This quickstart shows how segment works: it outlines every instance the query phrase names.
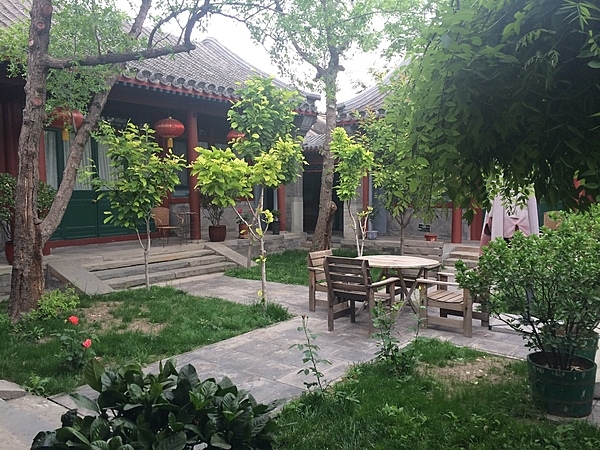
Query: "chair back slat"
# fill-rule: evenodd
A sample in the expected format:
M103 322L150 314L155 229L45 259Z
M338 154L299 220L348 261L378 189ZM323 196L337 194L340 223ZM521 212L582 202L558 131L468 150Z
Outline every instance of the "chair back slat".
M340 298L348 298L343 294L352 294L359 297L362 293L362 301L367 301L367 286L371 284L371 279L368 261L360 259L351 258L335 257L332 256L325 259L324 266L328 287L330 290L330 295Z
M332 249L317 251L309 253L307 259L307 266L311 268L322 268L324 263L325 258L328 256L332 256ZM314 271L314 280L317 284L325 281L326 277L324 271Z
M328 293L328 330L333 332L335 318L349 314L351 322L355 322L356 311L355 302L363 302L368 306L369 316L375 306L377 301L385 305L391 306L395 296L395 284L396 278L390 278L385 282L374 287L371 278L369 263L366 259L325 256L323 268L326 278ZM369 317L369 334L373 333L373 324L371 318ZM378 287L382 289L381 293L377 291Z

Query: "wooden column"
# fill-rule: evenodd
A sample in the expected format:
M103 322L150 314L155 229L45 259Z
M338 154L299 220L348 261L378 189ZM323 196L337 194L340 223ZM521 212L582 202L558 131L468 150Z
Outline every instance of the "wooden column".
M451 243L458 243L458 244L462 243L462 212L461 208L454 207L454 202L452 205L452 222L451 239Z
M20 132L22 124L22 108L20 108L20 103L15 101L11 101L4 105L3 113L5 138L4 146L5 156L5 171L16 176L18 172L18 144Z
M191 216L190 217L190 239L197 240L201 239L201 228L200 201L199 196L195 188L197 181L197 177L193 176L190 173L188 182L189 186L189 200ZM194 162L197 156L197 152L195 150L198 144L198 136L197 115L193 110L188 110L186 123L187 139L187 154L189 163Z
M40 180L46 182L47 180L46 166L45 153L45 136L43 130L40 139L39 149L38 162L38 171Z
M471 224L470 233L470 239L473 240L478 241L481 239L481 235L483 226L483 221L484 213L481 208L477 208L474 218Z
M285 192L285 187L283 184L278 187L277 192L277 199L278 209L280 212L280 219L279 217L281 231L286 231L286 215Z

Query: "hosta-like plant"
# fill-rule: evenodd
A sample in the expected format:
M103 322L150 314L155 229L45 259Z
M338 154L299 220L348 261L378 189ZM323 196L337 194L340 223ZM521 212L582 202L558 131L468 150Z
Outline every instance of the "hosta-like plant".
M71 395L77 406L93 413L80 418L73 409L61 417L63 426L55 431L40 432L33 441L32 450L61 449L73 448L95 450L128 450L141 449L176 450L191 449L200 444L209 450L220 449L270 449L277 426L269 414L281 403L259 404L248 392L238 389L226 376L220 383L211 378L200 381L193 366L187 365L177 371L173 360L160 365L159 374L144 374L139 366L127 366L115 371L105 368L97 361L93 360L85 368L85 381L100 395L94 400L80 394Z

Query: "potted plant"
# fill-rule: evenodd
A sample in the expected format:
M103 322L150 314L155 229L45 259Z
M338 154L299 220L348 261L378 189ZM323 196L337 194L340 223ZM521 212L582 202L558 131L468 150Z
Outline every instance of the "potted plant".
M457 280L461 286L470 290L473 295L481 295L488 310L526 339L528 347L536 351L528 356L529 373L532 393L539 398L549 413L562 416L581 417L591 413L596 369L594 361L576 355L580 349L589 346L589 341L595 338L595 329L600 322L600 232L600 206L596 205L587 213L563 213L556 231L544 228L541 235L525 236L518 231L510 242L498 238L485 247L476 269L470 271L462 261L457 262Z
M238 208L237 211L238 215L237 216L236 221L238 225L238 239L247 239L249 234L248 231L248 225L251 220L251 216L248 212L244 212L242 208Z
M5 237L5 256L8 263L12 265L14 257L13 238L14 211L15 201L16 178L8 173L0 173L0 227ZM46 183L40 180L38 187L38 218L43 219L48 213L56 194L56 190ZM49 254L49 247L45 244L43 254L45 255Z
M275 209L270 212L273 216L273 221L270 225L272 232L272 234L276 235L280 234L280 225L279 218L281 214L282 213L278 210Z
M220 224L224 212L224 208L214 203L214 197L203 193L200 191L200 198L203 209L204 217L208 219L211 225L208 227L209 235L209 240L212 242L221 242L225 240L227 232L226 226Z

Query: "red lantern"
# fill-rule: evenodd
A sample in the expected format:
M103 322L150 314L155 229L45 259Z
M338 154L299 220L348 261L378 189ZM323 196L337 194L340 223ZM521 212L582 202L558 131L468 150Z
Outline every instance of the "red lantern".
M179 121L170 117L156 122L155 129L157 134L162 137L167 138L167 145L168 149L173 147L173 138L179 137L184 133L185 129L184 125Z
M50 126L57 128L62 128L62 141L69 141L69 127L73 127L77 129L83 124L84 118L83 114L79 111L75 109L70 111L62 107L58 107L50 114L54 118Z
M245 138L245 133L240 131L235 130L231 129L226 136L227 142L230 142L240 140L244 138Z

